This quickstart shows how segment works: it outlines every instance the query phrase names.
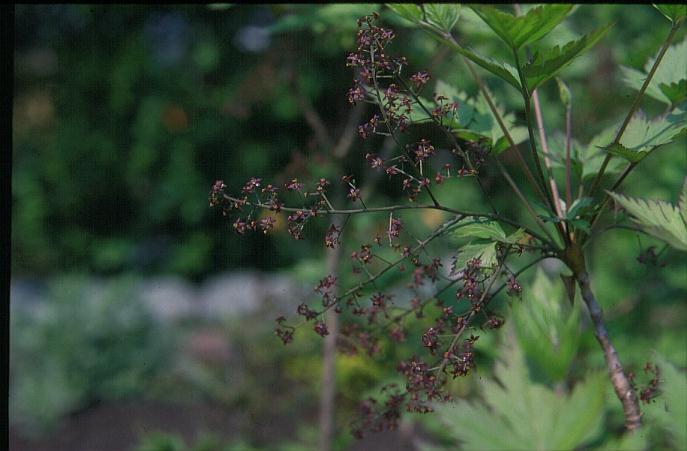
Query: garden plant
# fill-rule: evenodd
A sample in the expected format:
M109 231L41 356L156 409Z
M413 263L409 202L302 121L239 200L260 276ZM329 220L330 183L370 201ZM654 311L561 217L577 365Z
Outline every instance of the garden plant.
M419 340L427 353L407 357L397 365L406 385L388 385L384 401L367 400L353 426L353 434L396 427L402 411L425 413L435 409L438 401L450 399L447 385L452 379L470 374L475 366L475 343L487 330L499 328L511 318L498 313L491 301L504 292L517 303L534 305L517 312L521 323L538 314L528 286L520 283L521 275L546 259L558 259L567 269L560 274L569 304L582 302L603 356L608 376L624 414L625 429L632 431L642 427L641 401L648 402L658 393L659 370L650 366L657 376L644 389L639 388L616 350L595 291L590 251L606 234L626 228L658 238L678 252L687 251L687 179L680 188L676 203L623 196L624 180L648 155L683 136L687 127L687 75L679 65L687 44L674 41L687 15L686 5L654 5L666 17L665 38L644 71L625 69L626 82L637 91L617 123L597 136L587 148L577 144L571 124L576 94L565 84L565 68L605 37L614 24L605 24L574 40L543 48L539 43L574 11L573 5L551 4L508 11L487 5L469 7L507 48L510 58L505 61L482 55L451 33L460 23L461 5L388 5L394 12L435 38L449 54L463 60L464 76L474 79L480 93L473 98L427 71L409 70L413 62L394 54L394 31L379 24L379 14L359 18L356 45L344 63L355 75L347 97L352 105L371 104L376 112L357 128L361 140L383 139L386 145L360 156L379 177L387 178L389 189L403 193L408 200L394 205L374 205L354 174L341 174L340 179L292 180L278 187L256 176L247 181L240 193L230 193L222 180L215 181L210 193L210 205L220 208L238 234L267 234L282 222L295 240L302 240L309 224L333 216L322 241L326 249L343 246L356 216L384 217L385 230L356 245L352 255L354 284L343 286L341 274L324 274L316 289L322 300L319 306L300 304L296 323L279 316L276 320L276 335L286 344L292 341L299 326L307 324L322 337L334 334L340 351L376 354L384 343ZM537 91L547 84L557 85L565 118L564 139L558 144L545 131L543 109ZM514 90L521 100L523 124L503 108L479 72L486 71ZM441 224L420 238L405 218L428 210L443 213ZM451 181L474 184L481 195L480 203L468 209L456 206L461 193ZM380 280L406 274L411 299L379 289ZM525 212L519 218L494 203L494 189L509 189L513 207ZM648 96L666 105L663 113L649 118L639 108ZM508 351L510 365L522 371L517 351ZM441 259L455 242L459 243L450 262ZM508 374L502 366L495 371L502 382ZM342 323L336 331L331 327L333 315ZM652 249L645 257L657 257ZM417 323L423 330L414 334Z

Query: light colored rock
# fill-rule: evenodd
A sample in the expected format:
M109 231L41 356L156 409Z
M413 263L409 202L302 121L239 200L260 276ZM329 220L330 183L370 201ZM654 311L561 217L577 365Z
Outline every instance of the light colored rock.
M165 321L175 321L180 319L198 314L199 307L197 299L197 291L190 283L179 277L163 277L161 278L147 279L141 282L138 289L138 295L141 301L144 302L158 320Z

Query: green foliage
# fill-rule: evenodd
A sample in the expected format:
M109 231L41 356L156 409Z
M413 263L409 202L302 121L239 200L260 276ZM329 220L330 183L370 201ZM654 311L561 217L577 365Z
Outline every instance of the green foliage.
M148 434L137 449L137 451L184 451L187 449L183 440L179 436L161 433Z
M555 283L546 276L542 270L538 270L532 285L524 290L522 300L514 302L512 308L512 316L516 326L518 339L529 360L533 362L540 373L545 374L550 381L557 382L564 380L580 345L580 302L576 302L571 306L566 297L561 283Z
M663 15L674 23L683 20L687 15L687 6L683 4L654 4L654 7L660 11Z
M374 4L330 4L328 5L298 5L294 7L291 14L286 14L279 18L279 20L269 27L270 32L275 33L291 33L302 30L308 30L317 34L322 34L335 29L337 33L352 33L356 28L356 20L362 16L370 14L379 9L380 5Z
M448 124L461 138L468 140L486 140L492 147L492 152L497 155L508 149L510 145L502 130L496 118L483 97L475 99L469 98L464 92L460 92L444 81L438 79L435 88L436 93L458 103L458 108L455 119ZM527 138L527 131L525 127L515 125L515 115L510 112L506 113L497 105L501 117L516 145L522 142Z
M633 219L647 233L666 242L677 249L687 251L687 220L685 220L685 192L687 184L687 178L684 183L678 206L662 201L633 198L609 192L616 202L626 209Z
M659 355L655 361L660 369L660 385L661 395L653 402L645 406L645 411L648 418L657 425L659 429L667 434L670 444L677 450L687 449L687 414L687 374L679 369Z
M439 37L440 40L460 54L481 67L487 70L498 77L507 82L519 90L521 89L521 85L519 81L516 68L507 63L499 61L493 58L479 54L478 52L467 47L460 45L454 41Z
M456 4L436 4L428 3L420 6L423 11L423 14L429 24L435 26L444 32L450 33L458 20L460 13L460 5Z
M635 163L640 161L656 148L670 143L687 128L687 103L684 103L667 115L652 121L647 120L642 114L636 114L630 121L618 144L613 143L604 148L613 155L620 156L631 162Z
M457 4L436 4L429 3L425 4L386 4L390 9L403 18L417 24L421 24L432 27L438 31L444 33L450 33L459 18L461 5Z
M610 29L611 23L593 31L576 40L566 43L563 47L557 46L549 49L537 50L531 62L526 63L523 69L528 88L530 93L543 83L552 78L573 61L577 57L597 43Z
M10 394L12 421L36 432L50 430L62 416L96 401L140 396L148 390L155 379L166 369L171 357L172 343L170 339L131 292L132 279L124 278L108 286L99 294L89 291L81 279L63 276L52 283L47 303L35 314L21 310L13 312L11 324L11 374L18 376L13 379Z
M447 434L467 449L533 450L572 449L594 440L600 434L603 419L606 381L604 374L589 375L584 382L579 382L571 393L562 396L548 387L535 383L530 379L524 357L519 345L515 342L501 346L499 353L502 359L495 366L495 379L482 378L479 384L486 404L464 401L436 406L436 411L440 421L445 425Z
M675 105L687 99L687 38L680 43L670 46L666 51L660 64L656 70L645 92L649 96L668 105ZM640 90L654 63L656 58L652 57L644 66L644 72L624 66L620 67L625 83L635 90Z
M526 14L517 17L512 14L501 11L491 6L475 6L471 7L488 26L511 48L516 50L525 45L538 41L550 32L566 18L572 9L573 5L561 5L549 4L530 9Z
M496 241L505 241L506 237L505 233L498 222L489 220L472 220L463 225L459 224L459 227L455 229L454 236L461 238L474 238L491 240Z

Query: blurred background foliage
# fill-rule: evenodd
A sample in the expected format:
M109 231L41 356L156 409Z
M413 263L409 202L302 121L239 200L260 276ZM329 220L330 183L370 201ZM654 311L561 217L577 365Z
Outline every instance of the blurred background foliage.
M379 4L331 5L239 5L171 6L17 5L15 9L15 83L13 129L12 216L12 277L47 280L49 309L39 318L18 312L12 316L12 420L27 430L49 431L70 414L110 400L149 398L207 403L252 416L227 419L237 434L205 437L193 446L199 449L270 449L264 433L292 449L307 449L315 444L320 339L310 330L299 331L293 347L283 348L273 335L271 313L210 324L238 350L244 377L237 379L229 363L180 363L179 342L197 325L181 323L169 330L153 321L129 288L141 277L173 273L198 283L217 273L243 268L285 273L312 286L322 277L324 221L306 230L306 241L294 242L279 223L274 234L235 237L228 221L208 206L207 194L214 180L222 179L236 193L251 175L279 185L290 179L351 174L368 189L367 204L380 205L402 199L400 188L367 171L363 155L380 150L384 139L355 140L348 158L338 163L328 156L303 116L308 104L318 113L332 137L338 137L354 114L345 97L353 76L344 59L354 46L357 17L380 10L383 22L397 30L392 52L408 57L410 71L429 69L433 77L475 97L478 89L459 61L439 44ZM677 368L670 381L681 388L687 359L687 266L683 255L652 238L620 229L593 243L592 276L621 358L643 380L642 366L657 353ZM635 92L622 81L621 64L641 71L669 31L664 18L648 5L584 5L544 40L544 45L575 36L612 21L616 24L603 40L561 74L572 93L574 134L578 148L624 116ZM513 305L516 337L531 371L519 374L523 384L538 383L562 393L603 366L603 357L585 319L587 313L549 300L561 298L560 268L550 264L522 280L527 303ZM383 342L380 357L340 356L337 361L337 449L356 448L346 429L358 402L398 376L393 369L400 358L424 351L418 339L433 313L429 306L425 317L408 332L409 340L401 346ZM622 185L627 194L675 202L687 168L685 137L649 156ZM483 54L506 58L508 52L465 7L454 34ZM611 448L621 442L622 415L609 388L601 433L579 438L587 446ZM555 82L538 90L551 142L562 142L564 112ZM386 215L356 217L347 230L345 255L385 228ZM480 209L480 196L470 181L453 179L443 189L454 206ZM492 376L491 366L500 353L501 334L484 334L477 343L480 377ZM495 97L523 123L520 101L514 89L483 74ZM407 228L418 236L447 219L442 214L401 214ZM500 209L514 208L503 180L487 171L485 183ZM467 438L441 435L441 415L420 418L434 443L450 446ZM651 443L679 448L679 437L661 435L671 421L658 419L649 441L632 445L639 449ZM184 449L183 440L174 434L148 437L139 449ZM454 381L455 394L477 400L482 396L475 377ZM85 278L111 277L113 283L95 297L84 294ZM641 105L650 117L661 113L665 106L649 97ZM380 279L380 290L406 284L403 274ZM655 245L659 264L639 264L637 257ZM280 430L260 428L277 416L293 421ZM504 297L494 305L509 320L509 304ZM407 135L409 142L430 130L421 126ZM354 282L344 258L343 282ZM549 346L553 336L565 341L563 348ZM360 117L360 124L373 112L369 108ZM684 26L674 42L685 40Z

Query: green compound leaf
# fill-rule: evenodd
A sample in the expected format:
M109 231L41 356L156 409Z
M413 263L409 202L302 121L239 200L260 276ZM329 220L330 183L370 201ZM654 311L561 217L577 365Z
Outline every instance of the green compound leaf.
M471 61L495 75L520 90L520 83L518 79L517 71L514 67L507 63L485 56L479 54L470 48L464 47L450 40L439 38L440 40L460 54L467 58Z
M526 299L513 303L512 311L518 339L528 357L540 372L546 375L551 382L557 382L565 379L570 366L577 352L580 342L580 302L571 305L565 298L564 285L558 280L552 280L547 277L542 270L538 269L534 281L530 289L525 293Z
M456 256L455 267L455 271L459 271L465 268L467 264L467 262L473 259L480 259L482 267L493 267L497 265L496 254L496 243L492 242L488 243L470 243L465 245L460 248Z
M446 124L462 139L471 140L487 139L492 148L492 152L497 155L508 149L510 145L496 119L482 96L476 100L469 98L464 92L460 92L450 85L438 79L435 89L436 93L458 103L458 108L455 119ZM500 114L515 143L518 144L527 139L528 133L526 127L515 126L515 117L513 113L507 113L497 106Z
M681 42L669 47L645 92L651 97L669 105L675 105L687 99L687 38ZM644 72L627 67L621 66L621 70L624 82L630 87L639 91L656 59L652 58L644 65Z
M524 72L530 93L544 82L553 77L572 62L577 57L597 43L609 30L612 24L608 24L593 31L576 40L566 43L562 48L559 46L535 52L533 59L530 63L525 64Z
M428 23L435 26L444 32L449 33L455 25L460 15L460 4L425 4L420 8L424 8L424 12Z
M461 443L461 449L500 450L526 450L574 449L595 439L602 431L606 382L604 374L594 374L576 385L572 393L561 397L548 387L535 383L530 379L527 366L522 352L516 343L501 346L499 353L503 360L496 364L494 379L481 378L480 384L485 404L468 402L464 400L434 406L440 422L447 426L446 431L457 442Z
M469 48L462 46L449 37L448 34L455 24L459 16L458 5L430 4L424 5L424 11L416 4L387 4L388 7L401 17L421 26L424 30L429 32L431 36L440 41L471 61L495 75L520 90L520 83L516 69L508 64L480 54Z
M510 47L516 50L525 45L537 41L545 36L566 18L572 9L573 5L549 4L530 9L526 14L518 17L506 12L501 11L491 6L471 6L477 15Z
M448 33L452 30L459 18L461 5L457 4L425 4L421 5L415 4L386 4L390 9L403 18L414 23L432 27L438 31L444 33Z
M613 155L620 156L633 163L639 162L653 150L663 145L670 143L687 128L687 104L683 104L664 117L653 121L647 120L643 114L637 114L632 118L619 142L605 147L607 151Z
M398 15L405 19L410 21L414 23L418 23L422 18L422 11L417 4L386 4L387 8L388 7Z
M679 208L667 202L657 200L633 198L610 192L607 193L631 215L632 219L648 234L664 241L673 247L679 250L687 251L687 225L681 213L684 206L683 200L685 195L684 186Z
M495 221L485 220L484 221L476 220L475 221L458 228L454 232L454 236L460 238L472 238L485 239L499 241L505 241L506 237L505 233L499 224Z
M687 5L681 4L654 4L653 6L663 14L667 18L674 23L687 17Z

